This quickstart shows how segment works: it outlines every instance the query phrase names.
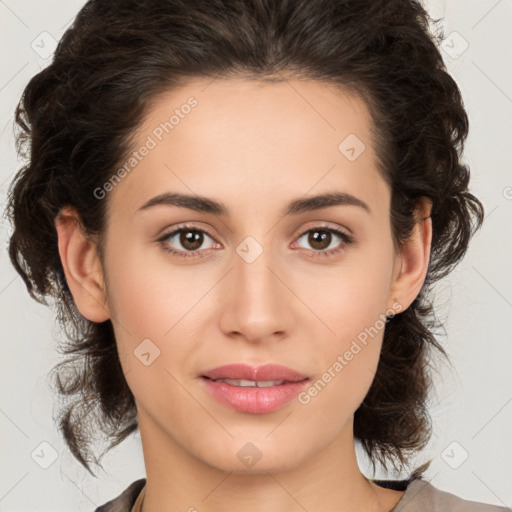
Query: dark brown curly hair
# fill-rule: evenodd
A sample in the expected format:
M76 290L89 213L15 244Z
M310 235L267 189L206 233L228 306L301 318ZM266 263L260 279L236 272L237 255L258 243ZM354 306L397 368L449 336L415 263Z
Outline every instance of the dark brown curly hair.
M368 394L354 416L354 433L373 464L409 465L410 456L428 444L432 428L428 410L433 354L448 356L436 339L438 323L428 293L433 283L451 271L465 253L470 239L483 220L483 205L468 191L469 169L460 160L468 130L468 120L458 87L445 68L439 48L443 32L431 33L431 18L416 0L89 0L60 41L51 64L29 80L16 112L18 151L29 159L12 183L7 211L13 226L9 249L11 259L33 298L47 305L51 297L66 337L59 348L66 357L51 370L63 405L58 423L71 452L93 476L89 463L99 464L101 457L138 428L135 401L122 372L111 322L94 323L81 316L68 289L58 253L55 220L62 207L72 205L78 212L85 231L95 236L104 233L106 201L97 200L93 190L105 183L130 151L130 138L157 96L194 78L241 77L264 81L285 80L289 76L333 84L363 98L373 118L379 169L392 190L391 218L394 241L398 246L411 234L418 197L431 199L433 236L428 274L422 289L410 307L387 322L378 369ZM98 460L92 452L92 439L98 431L110 443ZM413 472L421 475L428 463Z

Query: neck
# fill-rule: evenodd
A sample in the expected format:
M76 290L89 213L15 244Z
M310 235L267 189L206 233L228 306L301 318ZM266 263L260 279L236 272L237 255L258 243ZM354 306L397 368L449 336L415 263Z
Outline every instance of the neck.
M335 441L313 456L291 468L283 464L271 469L256 471L257 465L252 469L242 473L238 468L230 471L217 468L192 455L167 435L139 411L139 424L147 476L142 512L158 512L180 510L190 512L214 512L223 510L261 512L299 512L321 510L327 512L388 512L404 493L381 488L370 482L360 471L357 461L351 422L340 434Z

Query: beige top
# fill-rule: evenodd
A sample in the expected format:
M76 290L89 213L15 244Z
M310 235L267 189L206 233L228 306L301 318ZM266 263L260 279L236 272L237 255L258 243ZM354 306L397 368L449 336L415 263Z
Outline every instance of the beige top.
M385 487L395 488L399 490L405 488L405 492L395 506L388 512L512 512L511 508L504 507L466 500L451 493L439 490L428 482L420 479L415 479L408 483L399 481L386 483ZM97 508L94 512L141 512L146 488L146 479L141 479L134 482L118 497ZM380 484L381 481L373 481Z
M441 491L428 482L420 479L410 482L404 494L390 512L499 512L510 512L512 509L504 507L466 500L446 491Z

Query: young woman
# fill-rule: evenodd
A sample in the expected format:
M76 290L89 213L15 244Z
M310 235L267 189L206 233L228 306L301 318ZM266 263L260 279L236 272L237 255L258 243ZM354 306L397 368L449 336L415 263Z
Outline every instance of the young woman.
M225 510L278 511L497 511L505 508L471 502L439 490L422 478L427 465L412 470L406 480L377 480L364 476L358 466L354 442L359 441L374 465L403 469L431 437L428 409L429 361L445 353L434 337L432 309L427 299L428 288L460 261L483 218L482 204L468 191L469 170L459 159L469 127L458 87L446 71L423 8L417 1L249 0L89 0L58 45L53 62L30 81L17 110L21 146L30 147L30 160L12 185L9 209L14 228L10 243L11 259L35 299L54 298L67 334L67 359L56 368L56 388L73 402L61 412L60 427L72 453L90 472L92 432L102 432L113 447L139 428L147 475L97 511Z

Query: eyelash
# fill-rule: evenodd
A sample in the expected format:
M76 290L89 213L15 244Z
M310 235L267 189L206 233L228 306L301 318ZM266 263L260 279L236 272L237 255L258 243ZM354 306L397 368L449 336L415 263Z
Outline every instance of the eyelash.
M178 257L188 258L205 257L198 253L205 252L208 254L211 249L192 251L179 251L172 248L165 243L168 239L181 232L193 231L203 233L207 235L215 241L214 237L207 231L191 225L183 225L172 231L167 233L157 240L161 245L165 251L170 253ZM343 231L336 228L324 226L316 226L301 233L298 237L298 239L311 232L318 231L324 231L334 234L339 237L342 241L341 247L335 249L318 251L312 250L310 251L314 257L318 257L322 256L326 257L335 255L343 250L343 246L347 246L354 243L354 238Z

